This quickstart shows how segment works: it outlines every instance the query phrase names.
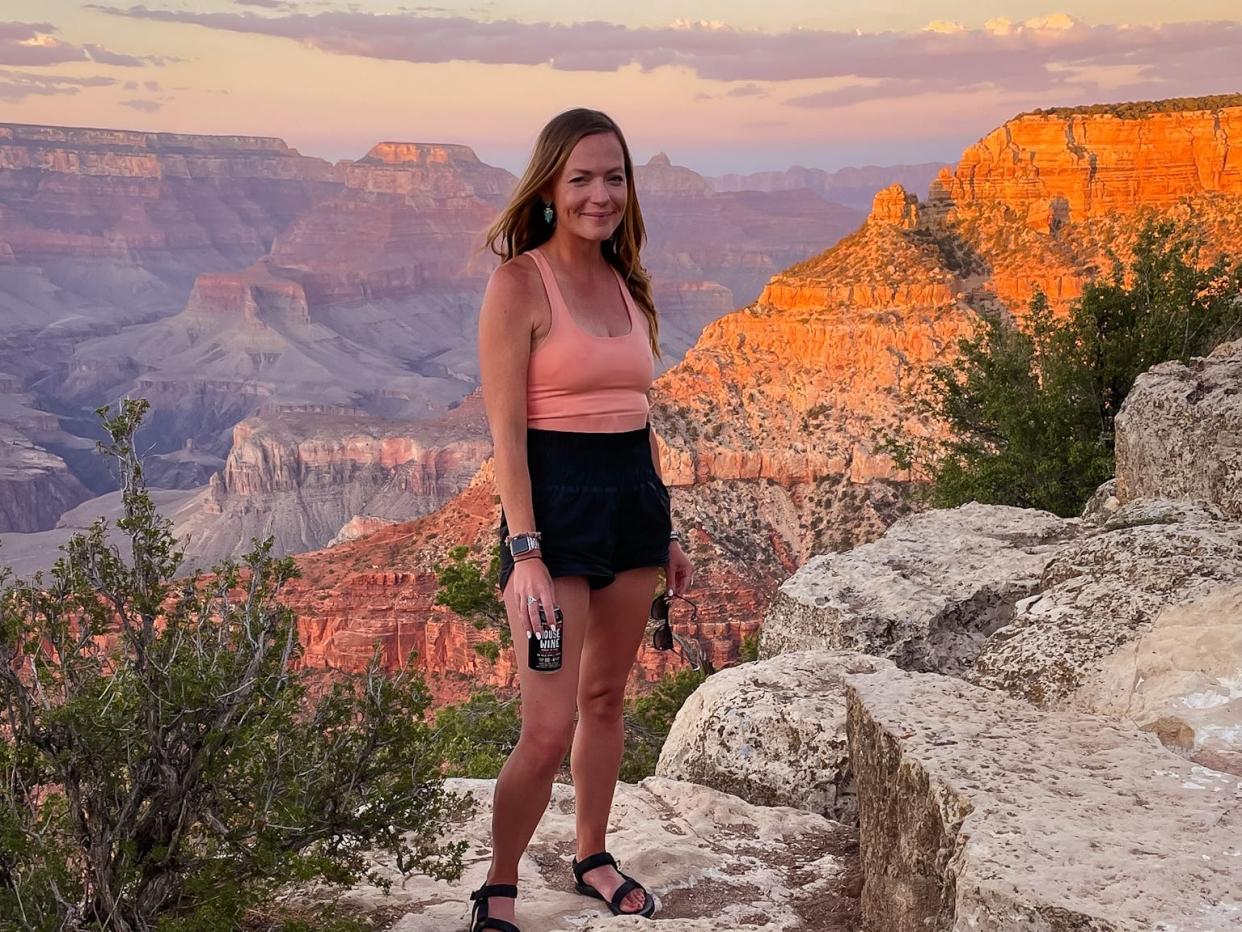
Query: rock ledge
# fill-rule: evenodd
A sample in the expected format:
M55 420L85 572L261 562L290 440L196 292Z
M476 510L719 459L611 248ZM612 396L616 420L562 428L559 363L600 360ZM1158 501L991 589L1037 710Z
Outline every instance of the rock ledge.
M1020 701L948 677L884 670L847 676L848 732L860 811L864 928L889 932L1014 932L1140 932L1208 932L1242 927L1242 780L1180 760L1134 727L1083 714L1040 711Z

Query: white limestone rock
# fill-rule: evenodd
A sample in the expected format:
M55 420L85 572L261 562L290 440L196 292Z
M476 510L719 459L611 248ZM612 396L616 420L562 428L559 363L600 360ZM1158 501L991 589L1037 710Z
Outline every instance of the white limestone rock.
M857 811L846 746L844 674L893 667L893 662L852 652L802 651L728 668L709 677L683 704L664 744L657 768L657 775L705 785L739 796L756 805L785 805L811 811L850 825L856 821Z
M864 928L894 932L1217 932L1242 926L1242 780L1183 761L1132 725L1077 712L1049 712L951 677L881 670L847 677L848 735L860 809Z
M1085 524L1100 525L1104 523L1117 511L1121 504L1116 495L1116 478L1111 478L1099 486L1088 500L1079 517Z
M530 932L641 929L694 932L722 928L764 932L848 932L857 928L856 835L852 829L799 809L758 807L706 787L653 776L636 785L618 783L609 828L609 848L626 872L647 884L660 901L655 920L614 918L603 903L576 894L570 866L575 837L573 787L555 783L549 807L519 867L518 926ZM380 860L378 869L394 881L390 895L365 884L345 893L345 902L368 909L404 909L390 932L440 932L468 928L469 892L484 881L490 858L491 802L494 780L447 780L449 790L472 793L478 803L473 815L452 830L452 837L469 841L463 876L453 884L416 874L402 876L393 864Z
M1118 497L1123 504L1138 498L1190 499L1212 502L1234 519L1242 518L1242 339L1221 345L1206 357L1194 357L1187 366L1175 361L1160 363L1139 376L1116 417L1116 485Z
M1216 506L1200 502L1138 500L1122 506L1099 530L1062 547L1046 565L1037 593L1018 603L1013 621L994 631L984 644L967 678L980 685L996 688L1043 706L1054 707L1068 703L1076 692L1096 679L1110 657L1150 631L1157 614L1167 605L1192 600L1232 582L1242 582L1242 523L1228 521Z
M1216 590L1196 601L1166 607L1156 619L1152 629L1105 662L1100 675L1080 689L1071 699L1074 706L1130 719L1146 731L1154 732L1166 747L1206 767L1242 775L1242 584Z
M959 674L966 671L987 635L1012 619L1016 602L1035 592L1046 563L1061 546L1083 533L1084 523L1037 510L974 504L925 512L896 521L880 539L845 552L814 557L782 585L761 628L759 650L761 658L799 650L848 650L891 659L901 668Z

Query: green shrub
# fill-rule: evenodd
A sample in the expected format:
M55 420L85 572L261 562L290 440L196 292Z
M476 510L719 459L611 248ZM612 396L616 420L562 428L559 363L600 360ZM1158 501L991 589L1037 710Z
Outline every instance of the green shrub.
M468 802L445 792L439 772L442 753L424 715L430 698L420 678L382 673L377 654L364 674L340 678L316 697L295 664L300 654L295 617L280 601L284 585L298 574L292 559L271 556L272 540L256 544L239 564L226 560L211 575L173 581L184 556L145 489L133 439L147 407L146 401L125 401L116 417L99 409L110 443L100 446L118 466L124 515L116 523L124 548L109 543L102 519L70 541L47 578L12 584L6 569L0 581L0 929L55 932L192 932L238 928L250 910L289 882L388 883L363 853L373 848L391 855L399 867L449 879L460 874L463 844L444 842L440 833Z
M684 703L709 675L707 670L687 667L665 676L651 691L627 701L625 712L626 738L620 770L620 779L629 782L636 782L654 773L662 747L677 714Z
M434 565L438 587L433 604L445 606L469 621L479 630L495 629L501 646L508 646L512 641L503 604L499 597L499 547L493 547L486 571L469 559L470 549L465 545L458 545L449 550L447 562Z
M1032 301L1025 331L998 319L985 319L973 339L960 341L957 360L932 370L931 389L922 404L923 413L946 424L953 438L942 445L918 447L907 438L885 438L904 469L916 466L933 478L928 497L933 506L950 507L970 501L1045 509L1062 516L1076 515L1099 484L1113 475L1115 418L1138 375L1159 362L1202 355L1221 342L1242 335L1242 267L1226 257L1209 264L1201 260L1201 244L1168 222L1148 223L1139 233L1129 267L1115 261L1111 276L1087 285L1081 298L1063 319L1053 318L1043 294Z
M739 663L745 663L754 662L758 660L759 634L756 632L744 636L741 641L739 647Z
M517 696L503 697L493 690L474 691L466 702L441 708L435 715L435 726L444 755L446 775L486 779L495 778L520 736L520 708Z

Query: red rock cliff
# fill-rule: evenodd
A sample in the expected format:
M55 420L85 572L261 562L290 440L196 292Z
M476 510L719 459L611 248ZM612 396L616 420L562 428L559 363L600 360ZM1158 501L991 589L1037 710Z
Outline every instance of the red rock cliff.
M1017 116L967 149L956 169L941 172L923 209L928 234L941 240L973 273L975 284L1020 316L1036 290L1042 290L1059 309L1080 295L1085 282L1112 264L1106 254L1111 248L1124 258L1144 217L1171 216L1202 234L1210 250L1242 250L1242 149L1242 94L1223 98L1060 110Z
M306 649L304 661L308 666L347 670L362 670L377 644L387 669L400 667L411 649L418 651L417 667L427 675L438 700L462 699L475 686L514 687L516 683L511 654L503 651L495 664L475 651L475 644L495 639L495 632L479 630L445 608L433 605L436 588L434 567L454 545L470 545L476 561L484 564L496 542L499 508L494 487L494 474L489 460L466 489L441 510L418 520L389 526L360 539L296 558L304 576L293 585L287 601L299 615L299 632ZM757 631L761 608L755 599L756 584L771 583L760 574L721 567L706 573L695 594L700 610L694 625L683 611L676 617L678 633L698 638L710 660L719 667L736 660L739 637ZM647 643L640 651L633 675L634 686L651 681L685 664L677 655L655 651ZM748 617L742 624L734 620L741 613Z
M1217 249L1242 247L1242 161L1228 140L1242 138L1241 99L1200 109L1164 105L1173 111L1123 115L1080 113L1021 116L970 148L956 170L943 173L926 204L896 185L879 192L864 226L818 256L775 274L756 303L708 325L694 348L656 384L654 416L662 437L680 523L702 531L696 557L705 568L752 568L750 578L780 578L813 553L848 548L875 537L909 506L904 476L880 444L886 435L934 438L941 428L922 420L914 403L932 366L952 359L958 339L971 334L980 313L1002 307L1020 315L1037 287L1063 307L1101 267L1108 247L1124 252L1145 217L1169 215L1196 227Z

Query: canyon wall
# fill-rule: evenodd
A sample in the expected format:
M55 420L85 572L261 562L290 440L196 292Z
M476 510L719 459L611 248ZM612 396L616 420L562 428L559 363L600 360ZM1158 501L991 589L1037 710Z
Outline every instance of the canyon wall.
M188 565L205 567L224 557L236 557L248 549L251 537L274 536L276 553L295 553L318 549L336 537L353 520L369 517L405 521L438 510L466 487L492 451L479 397L475 394L442 418L423 422L393 421L358 415L281 411L249 418L234 427L232 447L222 471L213 475L206 489L173 515L177 535L185 541Z
M275 137L208 136L0 123L0 253L6 258L0 271L0 326L7 332L38 330L73 311L85 317L78 330L144 319L181 300L197 273L240 267L265 254L279 231L338 185L331 163L303 156ZM20 291L25 301L11 301Z
M752 567L754 601L763 602L772 591L763 580L787 574L813 554L846 550L873 539L911 507L908 481L884 445L889 438L925 443L943 436L916 406L932 366L952 360L958 339L971 335L982 314L1009 312L1020 318L1037 288L1063 310L1089 280L1110 268L1109 249L1124 258L1145 220L1166 218L1204 236L1209 252L1242 252L1242 195L1237 130L1242 113L1241 97L1203 109L1172 108L1172 112L1082 112L1020 115L970 148L957 168L942 172L925 201L896 184L878 192L864 226L824 252L774 275L755 303L710 324L683 360L658 381L652 396L678 523L701 531L694 554L707 579L724 567ZM751 620L745 609L728 615L734 622Z

